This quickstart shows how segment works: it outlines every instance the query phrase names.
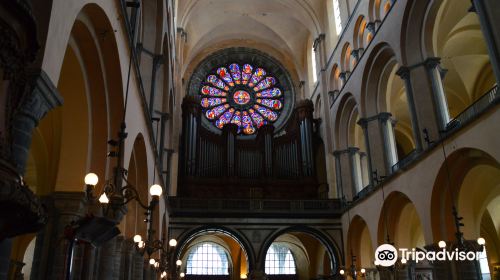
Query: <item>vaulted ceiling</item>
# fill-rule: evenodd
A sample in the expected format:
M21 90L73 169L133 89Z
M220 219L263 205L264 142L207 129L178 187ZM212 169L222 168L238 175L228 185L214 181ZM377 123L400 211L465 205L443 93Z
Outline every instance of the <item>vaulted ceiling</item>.
M326 16L324 0L183 0L178 2L176 19L178 27L183 28L187 33L187 41L183 51L184 57L184 73L189 72L189 68L213 51L227 47L242 46L247 46L259 49L272 55L282 62L284 66L300 78L305 77L307 69L306 54L310 50L312 39L317 37L324 29L322 25Z

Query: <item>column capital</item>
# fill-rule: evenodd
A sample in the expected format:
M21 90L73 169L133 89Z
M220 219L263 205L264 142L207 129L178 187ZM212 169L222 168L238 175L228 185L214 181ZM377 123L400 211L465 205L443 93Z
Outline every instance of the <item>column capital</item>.
M321 34L320 33L316 39L315 39L313 43L313 48L315 52L317 49L317 48L322 41L324 41L325 37L325 35L326 34L322 33Z
M392 115L391 113L387 112L382 112L375 116L381 121L386 121L390 119L391 119Z
M441 58L439 57L428 57L424 62L424 64L427 69L431 69L440 65L441 61Z
M366 26L366 27L370 33L371 32L373 34L375 34L375 23L373 22L368 22Z
M342 154L349 153L349 150L347 149L343 149L345 150L336 150L331 153L335 156L333 157L340 157Z
M396 74L404 80L408 80L410 76L410 68L406 66L401 66L396 72Z
M347 151L350 154L348 155L353 155L359 153L359 150L361 150L357 147L349 147L348 146Z

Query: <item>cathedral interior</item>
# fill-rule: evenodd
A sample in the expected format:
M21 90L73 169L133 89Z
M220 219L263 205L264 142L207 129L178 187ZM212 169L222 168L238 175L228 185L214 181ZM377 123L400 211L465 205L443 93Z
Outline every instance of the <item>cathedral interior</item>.
M179 279L194 280L325 280L329 279L410 280L500 280L500 126L498 83L500 75L500 0L33 0L1 0L0 5L0 239L0 280L38 279L127 280ZM438 252L464 254L465 258L438 258Z

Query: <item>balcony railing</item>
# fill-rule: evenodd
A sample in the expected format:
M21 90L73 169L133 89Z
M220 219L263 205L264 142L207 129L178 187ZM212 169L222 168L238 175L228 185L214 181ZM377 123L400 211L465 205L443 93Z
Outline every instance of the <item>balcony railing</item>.
M414 150L411 152L392 166L392 173L394 173L399 170L402 169L403 169L407 166L417 158L419 154L416 150Z
M448 124L446 128L446 135L462 127L473 120L479 115L483 112L496 104L499 104L500 100L498 93L498 85L496 85L481 97L452 120Z
M240 215L251 216L286 216L299 217L304 214L310 217L319 216L323 217L326 216L331 217L341 214L342 208L341 201L337 199L305 200L284 200L262 199L197 199L191 198L169 197L169 204L172 216L191 216L191 215L212 217L217 216L236 216Z

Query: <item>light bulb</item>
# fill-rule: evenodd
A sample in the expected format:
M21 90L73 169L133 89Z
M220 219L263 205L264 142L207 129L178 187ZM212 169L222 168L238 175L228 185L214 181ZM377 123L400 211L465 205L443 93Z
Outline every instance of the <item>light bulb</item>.
M161 196L162 192L162 187L160 185L156 184L155 184L150 187L150 194L153 196L159 196L157 197Z
M149 260L149 263L150 265L154 265L156 262L156 260L152 258Z
M176 263L177 266L181 266L182 265L182 261L181 260L177 260Z
M161 274L161 278L165 278L167 274L166 271L163 271Z
M142 249L143 248L145 247L145 242L143 241L139 241L138 243L138 247Z
M185 273L183 272L181 272L180 275L181 278L184 278L185 277Z
M485 244L486 243L484 238L480 237L477 239L477 243L481 246L484 246Z
M160 262L155 262L154 265L155 268L158 268L160 264L158 263Z
M133 241L136 243L138 243L142 241L142 239L141 235L138 234L133 237Z
M444 241L440 241L439 240L438 245L440 248L445 248L446 246L446 242Z
M109 203L109 199L106 194L107 193L103 193L99 198L99 202L103 204L105 204Z
M169 244L171 247L175 247L177 245L177 241L175 239L171 239L169 242Z
M97 185L98 181L98 176L94 173L89 173L85 176L84 181L86 185L92 185L94 186Z
M240 275L240 279L247 279L247 275L245 273L241 273Z
M345 273L345 272L342 268L340 271L341 276L342 275L346 274Z

